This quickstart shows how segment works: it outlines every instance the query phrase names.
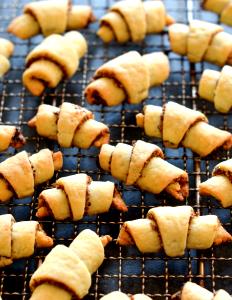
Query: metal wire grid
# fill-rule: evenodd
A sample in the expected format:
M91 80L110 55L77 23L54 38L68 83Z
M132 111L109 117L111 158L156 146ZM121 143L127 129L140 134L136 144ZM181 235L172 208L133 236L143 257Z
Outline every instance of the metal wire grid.
M121 47L115 43L105 47L100 40L96 38L95 34L98 24L92 24L89 29L82 30L89 43L88 53L82 61L80 69L72 79L62 83L54 90L47 90L41 98L32 97L21 84L21 76L24 69L24 59L29 50L41 41L42 37L36 37L24 42L11 36L15 46L15 54L11 60L12 66L11 70L0 83L0 122L20 126L27 138L26 150L33 153L45 147L55 150L60 149L57 144L39 137L33 130L27 127L27 122L36 112L40 102L57 105L65 101L81 104L94 112L97 120L104 121L111 129L111 143L125 142L130 144L138 138L150 141L135 125L135 114L140 111L144 105L150 103L162 106L169 99L193 108L199 109L206 113L211 123L217 126L231 131L232 125L231 114L223 115L216 112L212 105L197 99L196 94L198 79L203 69L207 67L216 68L205 63L192 65L185 59L170 52L167 32L159 35L148 36L145 41L138 45L130 43ZM225 245L205 251L186 251L184 258L168 258L162 253L151 255L142 255L134 248L123 248L111 243L106 250L106 258L102 266L92 279L93 283L90 292L86 299L98 299L106 293L120 289L127 294L146 293L154 299L167 299L181 287L183 283L190 279L198 283L202 281L209 290L224 288L232 294L232 270L231 245ZM86 103L83 94L83 90L97 67L107 60L134 48L142 53L162 50L168 54L172 70L170 78L161 87L153 88L150 92L149 98L141 105L131 105L125 104L112 108L100 106L91 106ZM101 234L110 234L116 239L122 221L136 218L145 217L148 209L153 206L164 205L176 205L180 203L163 194L157 196L142 192L132 187L127 187L118 182L120 190L129 208L128 213L124 214L114 211L94 217L85 217L81 222L57 222L49 220L41 221L47 233L54 238L55 244L62 243L68 245L75 236L84 228L90 228ZM218 162L231 156L231 152L221 151L206 159L201 159L188 150L181 148L176 150L164 149L160 141L154 140L162 148L168 161L188 171L190 179L190 195L186 203L191 205L202 214L213 213L218 215L221 221L227 229L231 230L231 210L221 208L216 201L210 198L200 198L197 189L198 183L211 176L212 169ZM0 271L0 289L4 300L11 299L30 299L30 292L28 286L31 275L37 267L39 260L43 259L49 250L37 250L33 258L17 261L11 266ZM61 149L64 154L64 167L55 177L65 176L79 172L85 172L97 180L115 180L99 169L97 163L98 150L94 148L88 150L72 149ZM187 23L190 18L196 18L217 21L217 16L200 10L199 0L166 0L165 4L169 12L177 21ZM34 197L21 200L13 200L9 203L0 205L0 213L12 213L17 221L35 219L37 199L40 192L54 182L55 178L49 182L37 188ZM0 32L2 37L9 37L5 31L10 20L21 13L23 5L29 1L19 0L9 1L0 1ZM114 1L100 0L78 2L92 5L97 17L101 16ZM1 161L15 153L15 149L10 149L0 155Z

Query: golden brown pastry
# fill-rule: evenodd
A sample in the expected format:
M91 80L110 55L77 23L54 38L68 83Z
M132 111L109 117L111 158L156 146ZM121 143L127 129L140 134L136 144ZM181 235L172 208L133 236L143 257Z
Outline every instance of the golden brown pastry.
M112 176L124 182L128 185L136 185L141 189L156 194L160 193L164 190L178 200L183 201L188 195L189 188L188 185L188 174L184 171L164 160L164 156L162 151L158 146L139 140L132 146L127 144L119 143L115 146L109 145L103 145L100 152L99 157L100 166L104 170L110 172Z
M130 40L134 42L138 42L144 39L147 34L155 33L159 33L163 31L166 25L168 26L175 22L169 15L167 15L165 7L162 1L149 1L143 2L140 0L124 0L116 3L112 6L109 10L100 20L100 28L97 33L97 34L104 42L108 43L114 40L120 43L124 43Z
M13 53L14 49L14 44L10 41L6 39L2 38L0 38L0 78L10 69L10 65L9 58Z
M88 229L81 232L68 247L61 245L56 246L47 256L42 264L35 272L32 276L30 282L30 286L32 293L31 300L42 300L46 299L55 300L71 300L73 295L76 299L82 299L87 294L91 284L91 274L97 271L104 259L104 248L111 240L111 236L104 236L100 238L96 233Z
M46 1L33 2L26 4L24 7L23 15L16 17L9 25L7 30L14 35L22 39L27 39L41 33L45 36L47 36L55 33L60 34L70 30L78 30L87 26L91 22L95 20L91 7L87 5L72 5L72 0L49 0L51 1L44 0Z
M46 87L55 88L63 78L71 78L78 69L80 59L83 57L87 50L87 43L84 37L81 33L75 31L71 31L62 36L57 34L53 34L46 38L27 55L26 60L26 69L23 74L22 80L25 87L34 95L38 96L42 94Z
M48 105L43 104L39 106L37 114L27 123L31 127L35 127L38 134L42 136L50 139L57 140L61 147L70 147L75 146L81 148L86 149L92 146L100 147L103 143L108 143L110 138L109 129L106 125L100 122L94 120L94 116L93 113L86 109L77 105L67 102L63 102L60 108L54 106Z
M204 9L214 12L220 15L220 22L224 23L230 26L232 26L232 1L230 0L203 0L203 1L202 5Z
M223 31L223 28L219 25L199 20L194 20L190 22L189 26L184 24L174 24L169 27L169 38L172 51L180 55L187 56L190 61L196 63L204 60L218 65L223 67L225 64L232 65L232 35Z
M158 106L148 105L144 107L144 112L136 115L136 121L138 126L144 129L146 136L161 138L163 141L165 146L171 148L177 148L182 146L190 149L203 157L208 155L221 146L226 150L232 148L232 136L230 132L222 130L208 124L207 118L203 113L188 108L179 104L170 101L162 107Z
M89 104L102 104L110 106L120 105L124 101L133 104L139 103L147 97L150 87L161 84L168 78L170 70L168 58L163 52L155 52L141 56L137 51L131 51L122 55L107 62L97 69L94 75L93 80L85 89L85 95Z
M119 291L115 291L106 295L99 299L102 300L152 300L151 298L143 294L138 294L131 296L127 296L126 294Z
M18 198L22 198L30 196L34 193L34 187L37 185L45 182L53 177L55 171L61 169L63 164L62 152L57 152L53 153L50 149L44 149L30 156L28 154L26 151L22 151L0 163L0 202L9 201L14 195Z
M44 190L39 196L38 201L38 208L36 216L42 218L50 215L57 220L63 220L70 218L75 221L81 220L86 215L93 215L108 212L111 207L124 212L127 211L127 207L123 200L114 183L109 181L104 182L100 181L92 181L91 177L85 174L76 174L70 176L59 178L56 182L54 188Z
M204 71L200 79L198 91L200 97L214 103L215 109L223 113L228 113L232 106L232 66L224 66L221 71L212 70L208 69L204 70Z
M121 245L136 245L139 250L144 253L155 253L159 251L163 248L167 256L175 257L184 255L185 249L196 249L201 250L210 248L213 245L218 245L232 240L232 236L223 228L217 216L215 215L211 215L201 216L194 214L193 208L189 206L185 206L167 207L156 207L149 210L146 219L139 219L125 222L121 228L117 241Z
M0 125L0 151L4 151L6 150L10 147L15 147L13 148L17 149L23 146L25 143L26 142L24 137L20 130L15 127L16 126L4 125Z
M232 300L232 298L226 291L221 289L214 293L211 292L197 284L189 281L190 282L185 283L181 291L176 294L171 298L174 300Z
M45 233L40 225L37 221L27 221L15 222L15 220L11 214L0 215L0 267L4 267L8 265L12 264L15 259L25 258L30 256L34 254L35 248L43 248L52 247L54 241L49 237Z
M199 191L202 196L212 196L219 200L222 206L224 207L228 207L232 205L232 159L231 159L224 161L216 165L212 173L212 177L207 180L204 182L200 183L199 187Z

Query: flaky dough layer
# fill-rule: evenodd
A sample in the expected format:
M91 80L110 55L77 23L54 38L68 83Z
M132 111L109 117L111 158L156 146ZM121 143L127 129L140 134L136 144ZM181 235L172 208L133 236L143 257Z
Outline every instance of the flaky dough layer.
M8 26L7 30L14 35L22 39L27 39L41 33L45 36L57 33L58 34L64 33L67 30L78 30L88 26L89 23L95 20L91 7L87 5L72 5L72 1L68 0L59 0L53 1L43 0L45 1L33 2L29 3L24 6L23 14L15 18Z
M164 31L165 26L174 23L174 20L168 15L167 15L165 7L162 1L150 1L142 2L141 0L137 0L129 1L124 0L116 3L112 6L109 10L100 20L100 27L97 34L104 42L108 43L114 40L120 43L124 43L130 40L134 42L139 42L145 38L146 34L157 33Z
M34 193L34 186L45 182L53 177L55 171L61 169L63 164L62 152L56 152L54 153L48 149L43 149L37 153L30 156L28 154L26 151L22 151L0 163L0 201L4 202L10 200L15 193L17 198L22 198L30 196Z
M223 31L223 28L219 25L199 20L194 20L190 22L189 26L184 24L174 24L169 27L169 37L171 48L176 54L187 56L190 61L196 63L204 60L218 65L223 67L225 64L232 65L232 35Z
M135 185L142 189L155 194L161 193L164 190L170 194L175 198L181 201L188 195L188 176L186 172L165 161L162 150L158 146L139 140L132 146L120 143L115 146L107 145L102 146L99 156L99 160L101 168L111 173L113 177L123 181L129 185Z
M110 106L120 105L124 101L133 104L137 104L144 100L148 95L150 87L161 84L168 78L170 71L169 61L167 56L161 52L155 52L141 56L137 51L130 51L111 60L104 64L96 70L92 82L85 88L85 95L89 104L102 104Z
M228 24L226 25L232 26L232 1L230 0L204 0L202 4L203 8L210 11L214 12L220 15L220 22L223 23Z
M43 263L32 276L30 282L30 287L32 291L32 295L31 300L45 299L49 295L51 300L71 300L72 296L76 298L81 299L87 294L91 284L91 274L95 272L101 265L104 259L104 247L111 239L108 235L101 238L94 232L88 229L81 232L72 242L69 247L62 245L58 245L48 254Z
M210 178L204 182L200 183L199 187L199 191L202 196L211 196L215 198L220 201L221 205L224 207L228 207L232 205L232 159L231 159L224 161L216 165L212 173L213 177Z
M86 109L77 105L68 102L64 102L59 108L54 106L43 104L39 106L37 114L27 123L31 127L36 128L37 133L42 136L50 139L57 140L57 141L61 147L70 147L75 146L81 148L86 149L92 146L101 147L101 145L109 142L110 135L108 127L104 124L95 120L93 113Z
M200 97L214 103L215 109L223 113L227 113L231 110L232 104L232 96L231 98L232 90L232 66L224 66L221 71L212 70L208 69L204 70L199 82L199 86L198 91Z
M169 101L162 107L151 105L144 106L144 112L136 115L136 119L138 127L144 128L145 134L151 137L156 137L162 139L166 147L174 148L178 148L180 145L190 149L203 157L208 155L220 147L222 147L226 150L232 148L232 136L230 132L222 130L208 124L208 120L204 114L198 111L193 110L174 102Z
M84 37L81 33L75 31L71 31L62 36L58 34L53 34L46 38L29 53L26 58L26 69L23 74L22 79L25 86L33 95L38 96L42 94L46 87L55 88L63 78L71 78L78 69L80 59L83 57L87 50L87 43Z
M53 240L49 237L45 233L40 225L37 221L26 221L16 222L12 215L8 214L0 215L0 267L6 266L12 263L16 259L25 258L33 255L36 248L45 248L53 246Z
M82 219L86 215L95 215L95 214L108 212L111 207L113 207L121 211L127 211L126 205L122 199L113 182L108 181L104 182L100 181L92 181L91 177L85 174L77 174L60 178L56 182L54 188L44 190L39 196L38 201L38 210L36 216L39 218L45 217L50 215L57 220L64 220L68 218L76 221Z
M139 219L125 222L121 228L117 241L121 245L136 245L139 250L145 253L157 252L163 249L167 256L175 257L184 255L186 248L191 249L209 249L213 244L216 245L232 240L232 236L223 228L219 221L217 216L213 215L199 216L194 214L192 207L188 206L178 206L176 207L158 207L150 209L147 215L147 219Z
M173 300L231 300L232 298L226 291L221 289L213 293L204 288L197 284L189 281L185 283L182 289L182 290L172 297Z

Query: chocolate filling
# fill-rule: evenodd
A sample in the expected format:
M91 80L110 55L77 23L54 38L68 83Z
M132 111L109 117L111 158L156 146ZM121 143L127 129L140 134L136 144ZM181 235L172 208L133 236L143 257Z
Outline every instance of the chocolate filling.
M22 147L26 142L26 141L23 135L20 131L20 130L16 128L15 133L11 141L10 146L11 146L17 149L18 148Z

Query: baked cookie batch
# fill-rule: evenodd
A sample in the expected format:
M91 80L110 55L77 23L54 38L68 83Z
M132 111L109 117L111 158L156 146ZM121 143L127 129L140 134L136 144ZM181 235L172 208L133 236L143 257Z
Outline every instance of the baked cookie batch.
M187 172L166 161L163 152L157 145L138 140L131 145L124 143L110 145L110 131L107 125L94 119L94 115L89 109L64 101L60 107L44 104L39 105L37 113L27 124L43 137L55 141L63 148L75 147L86 149L94 146L99 148L99 167L118 180L153 194L158 194L164 191L176 200L183 201L189 196L189 178ZM201 98L213 102L217 111L228 113L232 106L232 36L224 31L222 26L199 20L192 20L189 25L179 24L168 14L162 1L123 0L115 3L99 21L98 37L105 43L115 42L122 43L143 41L147 34L161 33L167 25L171 50L195 63L205 60L223 67L221 71L206 69L200 78L198 93ZM81 59L87 52L88 44L84 36L75 30L83 28L95 20L91 7L86 5L74 5L68 0L46 0L25 4L22 15L15 18L8 26L8 32L23 40L42 33L46 38L26 56L25 70L22 76L22 83L32 95L40 96L46 88L55 88L63 79L72 77L77 71ZM184 205L174 207L166 206L154 207L149 210L146 218L131 220L123 223L118 234L117 244L124 246L136 246L141 253L154 253L162 251L169 257L183 256L186 249L202 250L232 241L232 236L221 224L216 215L197 215L191 206ZM53 248L32 276L30 282L31 300L53 299L62 300L81 299L88 294L91 284L91 276L102 265L104 258L104 248L113 239L108 235L100 237L90 229L84 229L68 247L59 244ZM168 78L171 71L167 55L162 52L142 54L136 51L129 51L110 60L98 68L84 91L85 97L89 104L100 104L113 107L122 103L139 104L147 98L151 87L160 85ZM220 148L228 150L232 148L232 133L209 125L207 117L202 113L170 101L162 106L146 105L136 116L137 127L143 129L146 136L161 139L165 147L171 148L186 147L204 158ZM108 181L95 181L85 173L56 178L53 184L38 195L37 217L41 219L46 217L61 221L68 219L74 221L80 220L86 215L106 213L113 208L125 213L128 209L115 183ZM61 170L63 165L63 152L43 149L33 155L20 151L0 163L0 202L4 203L15 197L19 199L33 195L36 186L52 179L56 171ZM33 255L37 248L48 248L53 246L53 240L44 232L38 221L16 221L11 214L0 215L0 267L5 267L15 260ZM232 206L232 158L216 165L210 178L199 185L199 195L215 197L224 208ZM228 300L232 298L225 290L219 290L215 294L189 281L171 298L182 300ZM14 126L0 124L0 151L5 151L10 147L17 149L24 146L26 140L21 131ZM232 0L204 0L202 7L219 14L222 22L232 26ZM9 57L13 54L14 46L9 40L0 38L0 77L10 69ZM113 291L100 299L105 300L147 300L152 299L144 294L129 296L119 291Z

